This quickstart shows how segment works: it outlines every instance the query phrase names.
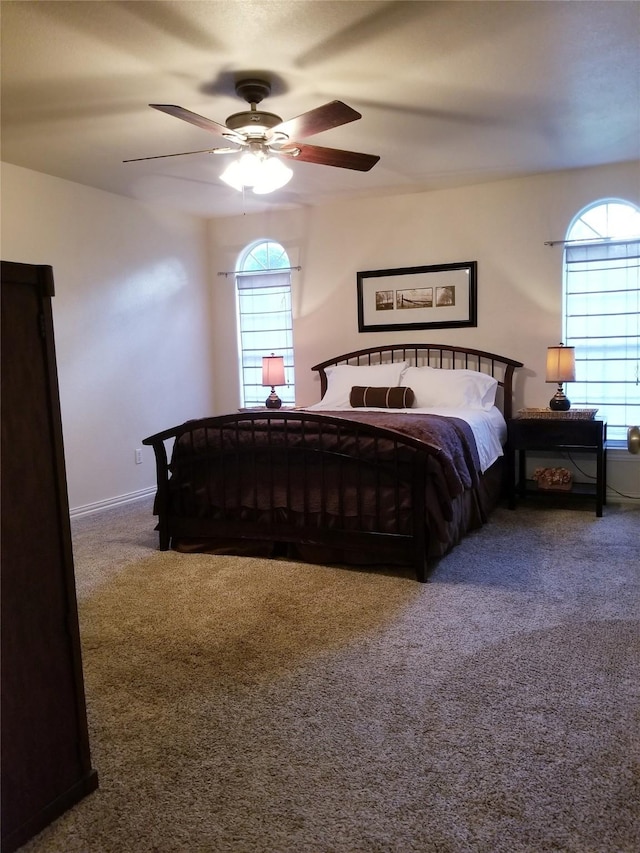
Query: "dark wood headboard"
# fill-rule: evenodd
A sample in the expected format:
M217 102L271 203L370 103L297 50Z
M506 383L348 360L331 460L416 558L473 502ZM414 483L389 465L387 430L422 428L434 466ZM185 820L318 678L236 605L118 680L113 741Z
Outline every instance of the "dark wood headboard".
M515 368L524 366L521 362L492 353L475 349L446 345L424 344L413 344L384 345L360 350L334 357L316 365L310 369L319 373L321 385L321 397L325 395L327 388L326 368L341 364L366 365L387 364L405 360L412 366L425 366L447 369L468 369L488 374L497 379L501 394L496 394L496 405L502 410L505 420L513 416L513 376Z

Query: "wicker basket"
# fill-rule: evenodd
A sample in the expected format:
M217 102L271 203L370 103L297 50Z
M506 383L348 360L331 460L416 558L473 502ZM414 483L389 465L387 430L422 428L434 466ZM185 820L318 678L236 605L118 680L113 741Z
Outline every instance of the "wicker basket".
M537 483L538 490L553 491L570 491L572 487L572 476L571 472L564 468L537 468L533 473L533 478Z
M582 408L570 409L566 411L556 411L549 408L523 408L518 411L517 417L524 419L538 419L542 418L567 419L594 419L598 408Z

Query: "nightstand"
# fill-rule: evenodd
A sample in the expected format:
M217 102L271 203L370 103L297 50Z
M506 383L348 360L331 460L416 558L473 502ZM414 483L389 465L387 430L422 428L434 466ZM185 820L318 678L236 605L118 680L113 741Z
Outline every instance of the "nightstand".
M559 413L554 417L534 418L519 417L508 420L507 462L509 507L514 510L517 497L523 498L532 493L571 500L576 497L595 496L596 516L601 518L606 500L606 422L602 420L574 418ZM526 451L581 453L590 453L596 456L596 483L574 483L570 492L541 491L526 480ZM518 476L516 482L516 454L518 458Z

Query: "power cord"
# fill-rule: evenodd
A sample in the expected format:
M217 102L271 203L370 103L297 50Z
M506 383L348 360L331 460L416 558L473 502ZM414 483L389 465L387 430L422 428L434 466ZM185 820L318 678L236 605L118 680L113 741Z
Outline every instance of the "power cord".
M580 474L590 480L595 481L597 480L597 478L583 470L568 451L564 451L561 455L565 458L567 458ZM619 491L606 482L605 487L619 496L623 497L632 501L636 501L640 502L640 498L636 496L628 495Z

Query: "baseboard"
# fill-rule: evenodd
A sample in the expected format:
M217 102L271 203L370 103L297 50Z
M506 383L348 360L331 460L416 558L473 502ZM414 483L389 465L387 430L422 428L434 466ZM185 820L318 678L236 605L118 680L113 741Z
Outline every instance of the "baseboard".
M136 501L146 498L155 494L156 490L155 486L133 492L70 509L70 517L74 518L102 511L106 509Z
M607 505L631 506L636 506L640 505L640 495L626 495L628 494L621 495L615 492L607 491Z

